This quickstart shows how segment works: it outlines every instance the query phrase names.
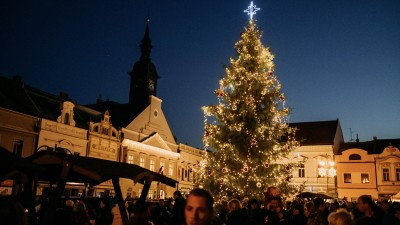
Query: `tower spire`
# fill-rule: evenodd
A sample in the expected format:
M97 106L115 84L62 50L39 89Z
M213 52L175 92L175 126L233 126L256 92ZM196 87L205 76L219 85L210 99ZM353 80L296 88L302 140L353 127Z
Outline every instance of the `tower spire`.
M151 49L152 48L151 41L149 33L149 24L150 20L148 17L146 20L146 29L140 45L141 51L141 59L150 59L150 55Z

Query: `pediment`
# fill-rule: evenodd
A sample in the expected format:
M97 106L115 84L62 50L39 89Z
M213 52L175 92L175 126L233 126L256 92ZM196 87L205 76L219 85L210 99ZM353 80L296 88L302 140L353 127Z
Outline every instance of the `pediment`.
M154 134L143 140L141 143L155 147L167 150L172 151L168 145L158 133L154 133Z

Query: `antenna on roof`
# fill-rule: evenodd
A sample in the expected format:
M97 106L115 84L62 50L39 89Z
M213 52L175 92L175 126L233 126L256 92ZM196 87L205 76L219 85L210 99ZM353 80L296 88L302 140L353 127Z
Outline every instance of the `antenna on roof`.
M351 128L346 128L349 129L350 133L350 138L349 142L353 142L354 140L352 136L352 134L355 132L351 130L353 129Z

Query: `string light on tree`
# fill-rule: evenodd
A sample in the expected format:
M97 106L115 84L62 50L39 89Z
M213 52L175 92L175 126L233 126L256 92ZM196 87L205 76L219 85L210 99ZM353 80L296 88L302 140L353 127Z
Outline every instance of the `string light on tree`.
M250 16L248 24L240 35L240 39L235 45L236 57L230 59L230 63L225 69L225 75L219 82L219 86L214 93L218 100L217 104L202 107L204 114L204 136L203 140L205 148L209 150L200 163L201 167L196 174L196 185L207 189L218 199L224 197L241 196L262 199L264 190L270 186L279 187L285 194L297 192L298 188L288 184L291 172L296 166L289 163L279 163L285 158L299 145L295 138L295 130L288 126L289 109L285 106L286 97L281 91L281 85L275 73L274 56L268 47L264 47L261 41L262 34L252 17L259 10L252 2L246 11Z

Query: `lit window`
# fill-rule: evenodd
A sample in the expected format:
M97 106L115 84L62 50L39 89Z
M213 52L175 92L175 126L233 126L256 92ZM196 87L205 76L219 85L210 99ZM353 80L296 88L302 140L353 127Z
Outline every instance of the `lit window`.
M128 155L127 163L130 164L134 164L134 159L133 155Z
M144 157L140 157L140 167L143 167L144 169L145 165L145 158Z
M305 176L305 165L304 164L300 164L298 171L298 177L304 178Z
M173 168L173 164L169 164L169 168L168 173L169 176L173 176L173 170L174 172Z
M149 167L150 171L155 171L155 161L154 160L150 160L150 169Z
M389 168L383 168L383 181L389 181Z
M361 182L364 184L369 184L369 174L365 173L361 173Z
M351 177L351 173L344 173L344 183L352 183Z

